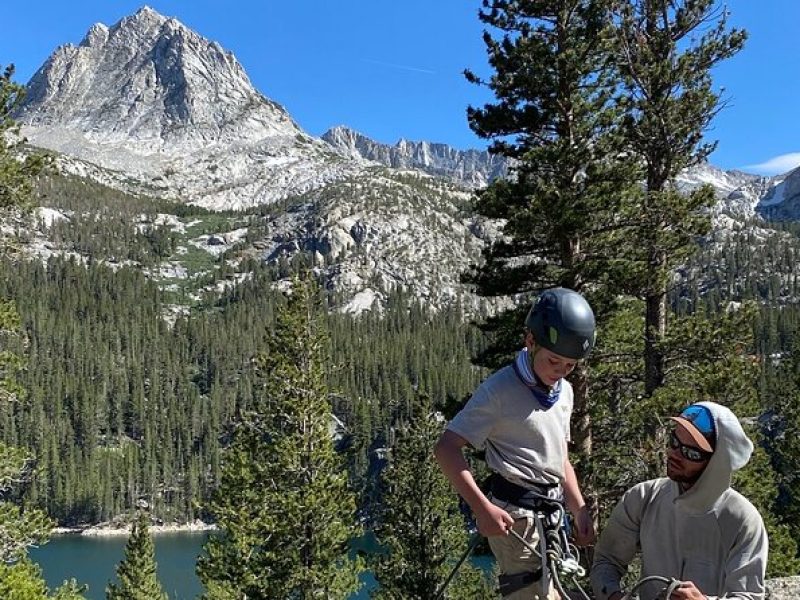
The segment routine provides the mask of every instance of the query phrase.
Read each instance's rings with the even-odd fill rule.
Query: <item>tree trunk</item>
[[[662,345],[666,330],[666,291],[660,290],[646,297],[645,336],[644,360],[645,366],[645,395],[649,397],[664,383],[664,356]]]

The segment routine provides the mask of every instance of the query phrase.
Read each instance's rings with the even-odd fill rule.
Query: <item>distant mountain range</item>
[[[493,155],[486,151],[473,150],[461,151],[442,143],[419,142],[401,140],[393,146],[381,144],[347,127],[339,126],[327,131],[321,138],[349,157],[374,161],[396,169],[416,169],[424,171],[432,175],[444,177],[468,188],[482,188],[494,178],[505,176],[508,172],[508,163],[504,157]]]
[[[392,146],[380,144],[348,128],[336,126],[319,139],[304,132],[284,108],[255,90],[235,56],[176,21],[146,7],[110,27],[96,23],[79,45],[60,46],[30,80],[25,102],[17,116],[31,145],[59,152],[62,170],[121,189],[195,204],[214,210],[243,210],[288,199],[293,209],[273,216],[265,238],[254,245],[266,261],[302,251],[312,251],[331,286],[356,302],[356,310],[370,307],[394,286],[405,286],[434,306],[464,296],[458,274],[477,258],[486,241],[496,234],[496,226],[473,217],[467,209],[472,190],[508,173],[507,161],[480,150],[459,151],[443,144],[402,140]],[[678,184],[687,189],[709,182],[718,192],[717,212],[748,218],[758,211],[782,218],[800,217],[800,170],[778,178],[766,178],[704,165],[683,174]]]

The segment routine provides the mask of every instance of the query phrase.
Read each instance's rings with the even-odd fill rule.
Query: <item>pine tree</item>
[[[600,319],[607,289],[618,276],[614,249],[622,224],[618,222],[621,203],[634,184],[633,171],[623,158],[617,124],[619,111],[612,101],[615,84],[609,64],[607,2],[583,0],[553,0],[535,3],[517,0],[485,0],[479,19],[492,28],[483,34],[493,75],[486,82],[467,70],[468,80],[488,86],[498,101],[478,109],[468,108],[469,125],[479,136],[495,139],[490,150],[515,160],[510,178],[495,181],[479,194],[475,209],[483,216],[504,220],[503,236],[484,250],[484,262],[465,277],[482,296],[523,295],[523,306],[490,319],[484,327],[496,335],[496,341],[480,359],[483,364],[497,367],[519,343],[523,320],[532,293],[558,284],[581,292],[592,292],[591,302]],[[581,455],[590,456],[592,443],[588,407],[587,373],[581,365],[571,377],[575,394],[574,440]]]
[[[795,560],[784,568],[774,568],[773,553],[771,549],[770,567],[775,575],[789,575],[797,572],[800,558],[800,548],[797,542],[800,538],[800,336],[796,336],[791,347],[791,353],[768,379],[768,386],[763,393],[766,412],[765,425],[765,445],[775,472],[775,483],[778,493],[766,498],[779,523],[788,528],[793,544],[793,553],[787,553]],[[761,469],[761,477],[768,469]],[[771,536],[770,542],[773,549],[774,542]]]
[[[623,0],[614,3],[615,39],[615,57],[622,85],[621,106],[625,109],[624,132],[633,158],[639,161],[644,184],[640,198],[635,199],[632,209],[641,224],[630,229],[626,253],[638,275],[627,280],[638,288],[630,291],[645,302],[644,395],[652,395],[664,381],[667,359],[662,346],[667,333],[668,304],[667,293],[674,269],[696,250],[695,240],[710,230],[710,208],[716,199],[709,185],[683,194],[674,183],[680,172],[704,161],[716,144],[703,142],[703,135],[722,106],[719,95],[712,88],[711,68],[740,51],[746,36],[742,30],[728,30],[726,12],[713,0]]]
[[[432,458],[433,445],[441,434],[444,422],[440,415],[433,412],[430,401],[421,396],[413,402],[411,411],[406,420],[398,425],[387,465],[381,476],[383,497],[380,523],[374,532],[382,550],[371,562],[379,588],[372,596],[379,599],[402,600],[433,600],[469,542],[464,517],[460,511],[456,495]],[[466,563],[460,567],[457,578],[447,586],[445,598],[494,598],[494,593],[485,577],[476,577],[475,569]]]
[[[169,597],[163,590],[158,580],[154,545],[149,532],[150,516],[145,510],[139,510],[133,524],[131,534],[126,544],[124,560],[115,568],[120,584],[110,583],[107,588],[105,597],[109,600],[165,600]]]
[[[348,555],[349,541],[361,533],[356,525],[356,498],[349,488],[343,460],[336,454],[331,433],[331,409],[324,368],[330,363],[326,334],[320,327],[312,283],[296,280],[286,306],[280,310],[267,349],[254,360],[257,376],[252,405],[245,408],[235,428],[230,448],[226,451],[220,485],[214,494],[209,508],[221,531],[207,542],[197,570],[207,589],[209,598],[245,598],[252,599],[283,598],[346,598],[359,587],[358,575],[362,568],[361,559],[351,560]]]
[[[83,600],[82,592],[87,588],[77,585],[73,579],[66,582],[51,594],[43,578],[39,566],[26,557],[12,564],[0,563],[0,596],[5,600]]]

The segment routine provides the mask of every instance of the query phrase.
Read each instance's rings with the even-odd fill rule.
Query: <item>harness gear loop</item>
[[[518,540],[535,555],[541,558],[541,572],[538,577],[542,585],[542,597],[548,597],[551,577],[554,585],[561,597],[566,600],[570,598],[562,586],[558,573],[560,571],[570,576],[579,593],[587,600],[588,596],[577,582],[575,578],[585,576],[585,570],[571,552],[569,542],[562,543],[561,539],[566,540],[566,535],[561,527],[564,511],[563,506],[560,502],[552,501],[557,508],[558,521],[544,517],[551,516],[536,512],[534,518],[539,536],[539,550],[513,529],[507,531]],[[546,523],[550,524],[545,530]]]

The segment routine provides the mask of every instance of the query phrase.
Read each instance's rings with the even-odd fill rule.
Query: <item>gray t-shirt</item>
[[[464,407],[448,425],[447,429],[463,437],[476,449],[486,451],[486,460],[489,468],[511,481],[520,484],[561,484],[564,478],[564,463],[567,457],[566,443],[570,438],[570,421],[573,405],[573,392],[570,384],[562,379],[559,400],[549,409],[543,408],[531,391],[517,376],[510,365],[493,374],[481,384]]]

